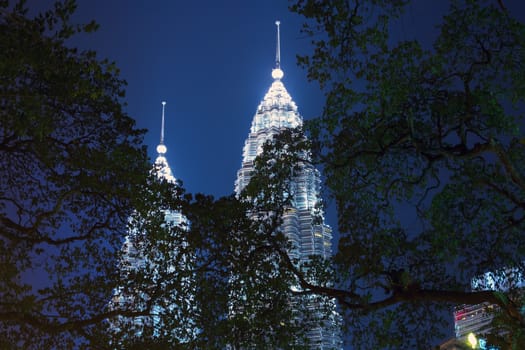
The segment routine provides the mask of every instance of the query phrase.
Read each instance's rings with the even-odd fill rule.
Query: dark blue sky
[[[175,176],[183,181],[188,191],[222,195],[232,194],[237,170],[241,163],[242,148],[249,131],[251,120],[260,101],[271,84],[271,70],[274,66],[276,38],[275,19],[281,20],[281,53],[285,85],[295,100],[304,118],[311,118],[320,114],[322,107],[322,95],[316,85],[307,83],[304,71],[296,66],[295,54],[308,50],[309,39],[299,33],[302,18],[289,12],[285,0],[245,1],[238,0],[220,1],[159,1],[155,3],[135,0],[90,1],[80,0],[75,19],[79,21],[94,19],[101,25],[97,33],[82,36],[81,45],[96,50],[101,56],[116,61],[123,78],[127,80],[127,112],[137,120],[138,127],[150,129],[146,138],[151,158],[156,156],[155,149],[160,136],[161,100],[167,101],[165,142],[168,148],[167,157]]]
[[[200,0],[193,1],[171,0],[152,1],[138,0],[79,0],[75,21],[84,22],[94,19],[101,25],[98,32],[77,39],[80,46],[96,50],[100,55],[116,62],[122,76],[128,83],[126,100],[128,113],[137,120],[138,127],[150,130],[145,140],[149,148],[150,157],[154,158],[160,135],[161,101],[167,101],[165,142],[168,148],[167,157],[174,174],[190,192],[202,192],[215,195],[226,195],[232,193],[237,170],[241,163],[242,148],[249,131],[251,120],[260,101],[271,84],[271,70],[274,66],[276,38],[275,20],[281,20],[281,61],[285,76],[283,81],[296,103],[303,118],[307,119],[320,115],[324,100],[317,84],[307,82],[305,71],[296,65],[295,55],[310,52],[310,39],[299,32],[304,18],[290,12],[286,0]],[[416,1],[407,8],[406,15],[392,30],[393,37],[403,39],[418,38],[430,44],[437,32],[434,27],[447,7],[447,1]],[[521,0],[504,0],[511,13],[523,16]]]

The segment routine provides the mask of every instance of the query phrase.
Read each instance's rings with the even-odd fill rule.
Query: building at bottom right
[[[502,350],[505,348],[504,344],[512,344],[515,337],[524,337],[524,335],[516,334],[516,331],[509,328],[504,321],[505,315],[497,304],[485,303],[470,305],[460,305],[454,308],[454,326],[456,339],[461,343],[466,344],[470,349],[493,350]],[[471,284],[472,291],[484,291],[489,290],[501,293],[502,297],[509,298],[509,302],[513,302],[519,305],[523,305],[522,299],[525,297],[525,279],[523,275],[523,270],[518,268],[505,268],[500,270],[487,272],[482,275],[472,279]],[[525,310],[523,307],[520,312],[525,315]]]

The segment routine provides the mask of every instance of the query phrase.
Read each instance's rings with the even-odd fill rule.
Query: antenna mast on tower
[[[161,155],[165,154],[167,150],[166,146],[164,144],[164,138],[165,118],[165,108],[166,102],[164,101],[162,101],[162,111],[161,130],[160,143],[157,147],[157,152]]]
[[[165,108],[166,102],[164,101],[162,101],[162,114],[161,131],[160,144],[163,144],[164,142],[164,134],[165,116]]]
[[[275,23],[277,27],[277,38],[276,57],[276,68],[279,69],[280,69],[280,22],[278,19]]]
[[[280,21],[277,20],[275,23],[277,27],[277,37],[276,58],[276,66],[272,71],[272,77],[277,80],[279,80],[284,76],[284,72],[281,70],[280,65]]]

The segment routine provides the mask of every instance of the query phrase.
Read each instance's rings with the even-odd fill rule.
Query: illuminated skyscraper
[[[318,171],[310,164],[305,163],[294,180],[294,203],[293,208],[288,209],[283,220],[283,231],[292,244],[289,254],[292,259],[296,259],[299,263],[307,262],[310,255],[317,255],[327,259],[332,253],[332,232],[330,227],[323,222],[319,223],[314,219],[318,217],[319,213],[318,205],[320,201],[320,176]],[[276,22],[277,28],[277,42],[276,65],[272,72],[273,82],[258,107],[252,122],[251,128],[243,149],[242,165],[237,174],[237,179],[235,183],[235,191],[238,196],[248,184],[254,169],[254,160],[262,151],[262,147],[265,142],[285,129],[298,127],[302,126],[303,122],[296,105],[287,91],[282,81],[284,74],[280,66],[280,47],[279,22]],[[328,322],[323,326],[314,323],[306,332],[313,349],[342,349],[342,344],[339,327],[339,317],[333,305]],[[320,310],[318,302],[309,301],[307,297],[302,301],[313,315]]]
[[[146,236],[149,229],[133,229],[128,233],[122,248],[122,256],[119,266],[119,271],[125,284],[116,288],[110,308],[127,310],[137,313],[144,313],[144,316],[124,317],[120,316],[111,322],[114,333],[123,339],[131,340],[135,339],[158,338],[169,339],[173,342],[186,342],[195,336],[196,332],[192,319],[188,317],[188,313],[177,312],[183,309],[188,310],[194,310],[192,294],[186,292],[191,289],[191,278],[187,277],[177,279],[181,271],[187,270],[192,258],[181,253],[181,247],[187,244],[184,235],[186,219],[179,211],[163,210],[164,222],[163,226],[176,228],[171,231],[174,236],[166,240]],[[154,164],[154,169],[159,179],[173,183],[177,182],[165,156],[167,149],[164,143],[164,111],[166,103],[162,101],[162,121],[160,142],[156,149],[158,154]],[[143,217],[135,212],[130,219],[138,223],[133,226],[148,228],[150,218]]]

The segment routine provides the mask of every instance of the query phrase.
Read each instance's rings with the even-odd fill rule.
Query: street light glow
[[[478,341],[477,340],[476,336],[472,333],[469,333],[467,338],[473,350],[474,348],[475,350]]]

